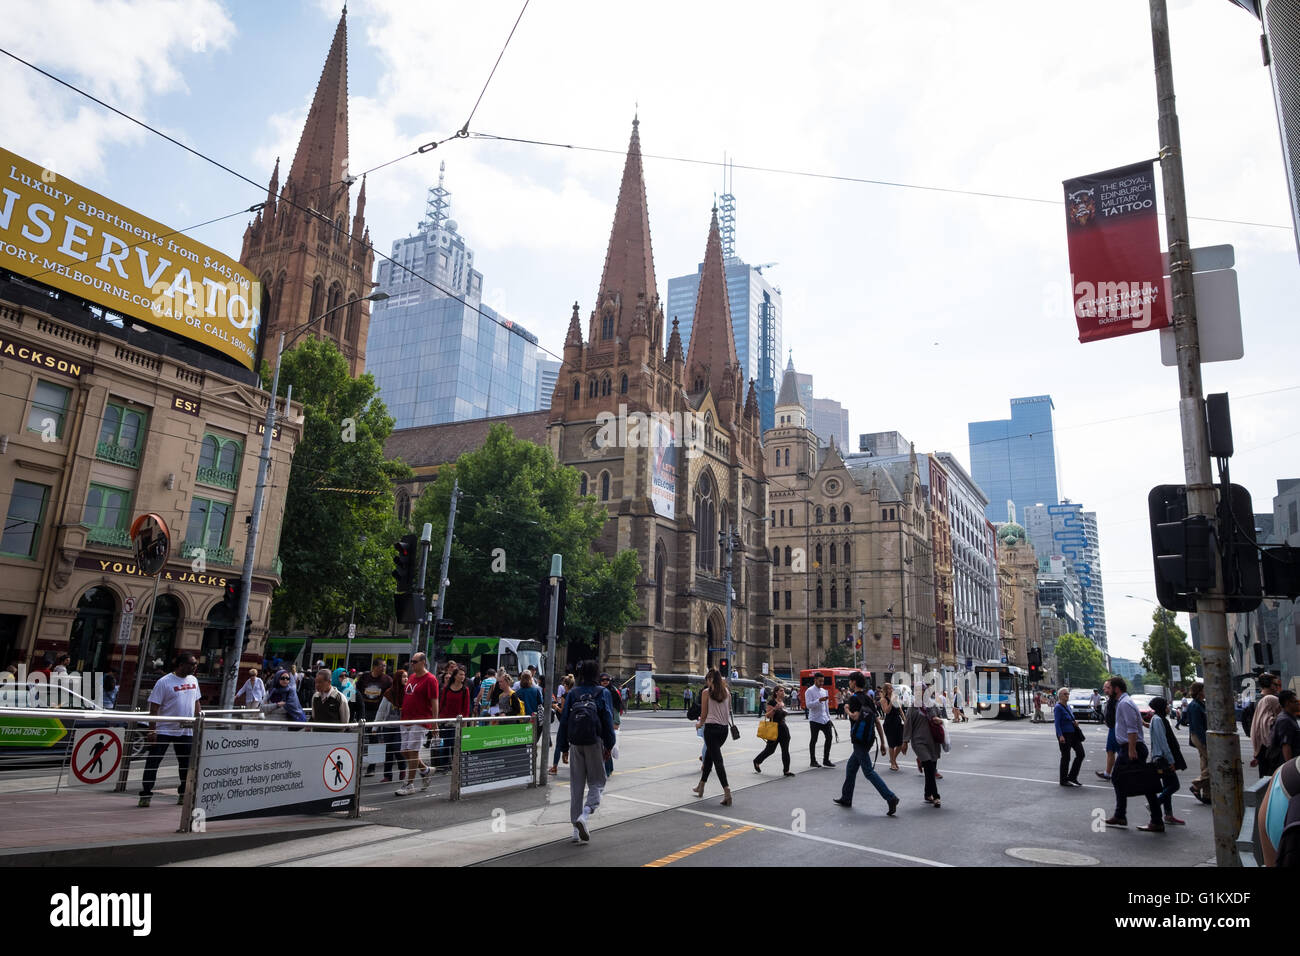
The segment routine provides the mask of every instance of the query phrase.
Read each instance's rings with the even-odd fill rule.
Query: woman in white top
[[[264,683],[260,678],[258,669],[254,667],[249,669],[249,676],[238,692],[235,700],[236,706],[242,706],[250,708],[259,708],[266,695],[266,688]]]
[[[705,785],[712,769],[716,767],[718,779],[724,789],[724,798],[721,802],[721,806],[731,806],[732,796],[722,758],[721,747],[727,736],[730,723],[730,691],[727,682],[716,668],[710,669],[705,679],[705,688],[701,696],[701,713],[695,724],[704,731],[705,753],[700,782],[692,791],[697,797],[703,797]]]

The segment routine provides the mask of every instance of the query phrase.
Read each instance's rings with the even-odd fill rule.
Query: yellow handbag
[[[777,740],[779,736],[779,728],[776,722],[765,717],[759,719],[757,730],[757,737],[768,742]]]

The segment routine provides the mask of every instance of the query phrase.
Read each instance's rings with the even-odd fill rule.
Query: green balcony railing
[[[136,448],[122,445],[112,442],[98,442],[96,449],[96,456],[100,459],[135,468],[139,466],[140,451]]]
[[[132,549],[132,543],[127,531],[122,529],[105,527],[89,527],[87,534],[86,543],[102,545],[125,549]]]
[[[237,473],[223,470],[213,466],[201,466],[197,469],[196,480],[200,483],[232,490],[236,489],[238,481]]]
[[[283,569],[281,558],[277,555],[272,562],[271,568],[274,574],[282,577]]]
[[[228,566],[234,566],[233,549],[221,547],[204,547],[203,545],[186,541],[181,546],[181,558],[194,558],[201,548],[204,552],[204,558],[207,563]]]

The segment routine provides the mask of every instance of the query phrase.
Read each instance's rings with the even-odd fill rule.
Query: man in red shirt
[[[412,720],[437,719],[439,712],[439,686],[437,678],[427,669],[427,655],[418,651],[410,660],[411,670],[402,701],[401,717],[403,721]],[[396,791],[396,795],[408,795],[415,792],[415,770],[419,767],[422,789],[427,789],[432,781],[431,770],[419,759],[423,738],[432,724],[401,724],[400,729],[400,752],[405,766],[403,786]]]

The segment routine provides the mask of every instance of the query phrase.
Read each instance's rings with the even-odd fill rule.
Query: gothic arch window
[[[838,606],[838,593],[835,580],[833,578],[830,583],[830,608],[835,610]]]
[[[403,525],[408,524],[411,510],[411,503],[409,493],[404,489],[399,489],[396,499],[397,514]]]
[[[589,379],[588,392],[588,398],[593,398],[597,397],[598,391],[598,384],[596,378]]]
[[[843,506],[843,519],[845,523],[851,522],[851,511],[850,506],[847,504]]]
[[[844,605],[845,609],[849,609],[851,606],[851,586],[850,581],[846,580],[844,587]]]
[[[265,327],[269,328],[270,317],[278,317],[282,314],[284,305],[285,285],[287,277],[286,272],[282,271],[279,275],[276,280],[272,297],[271,316],[264,316]]]
[[[713,450],[713,420],[711,412],[706,412],[704,422],[704,439],[706,449]]]
[[[819,579],[816,586],[815,597],[815,607],[819,610],[823,608],[824,600],[824,593],[822,581]]]
[[[628,392],[629,383],[627,374],[623,374],[621,378],[620,389],[620,394],[626,395]]]
[[[665,586],[666,564],[666,549],[663,542],[659,541],[656,546],[654,570],[656,603],[655,612],[655,623],[663,625],[664,621]]]
[[[611,394],[611,378],[607,375],[602,379],[601,386],[601,396],[607,396]]]
[[[321,315],[324,310],[323,306],[324,298],[324,288],[323,281],[320,277],[316,277],[313,283],[309,312],[309,319],[315,319]]]
[[[821,566],[823,559],[823,545],[819,542],[815,548],[814,558],[816,565]]]
[[[790,463],[790,451],[788,448],[784,450],[784,465],[789,467]]]
[[[837,522],[837,510],[836,506],[831,506],[829,510],[829,522],[833,524]]]
[[[343,303],[343,289],[336,283],[330,286],[326,310],[335,310]],[[339,331],[341,319],[340,311],[333,311],[325,318],[325,330],[328,334],[337,336]]]
[[[789,525],[793,527],[795,524],[795,513],[794,509],[788,509],[788,521]]]
[[[822,506],[817,506],[814,513],[815,523],[820,524],[824,522],[824,514]]]
[[[585,497],[588,493],[588,476],[584,473],[580,473],[580,495]]]
[[[602,319],[601,337],[603,341],[614,338],[614,317],[612,313],[607,313]]]
[[[791,563],[792,557],[792,550],[790,546],[786,546],[784,550],[784,557],[785,563],[788,567]]]
[[[704,390],[704,382],[702,378],[697,378],[694,383],[694,391],[698,393]]]
[[[784,527],[785,522],[784,521],[784,512],[781,512],[779,515],[778,527]]]
[[[712,479],[706,470],[697,483],[695,492],[694,513],[697,536],[697,566],[702,569],[713,570],[716,564],[717,512],[717,499]]]
[[[779,449],[775,453],[775,467],[781,467],[781,453]]]
[[[779,567],[781,562],[780,561],[781,554],[780,553],[780,547],[776,546],[773,550],[772,557],[773,564]]]
[[[360,301],[355,299],[355,295],[349,297],[354,299],[346,311],[347,317],[344,338],[348,345],[355,347],[358,342],[361,316],[360,312],[361,308]]]
[[[602,501],[608,501],[610,496],[610,473],[606,471],[601,473],[601,486],[600,497]]]
[[[576,379],[573,382],[573,400],[578,402],[581,398],[581,382]]]
[[[829,546],[829,563],[833,565],[837,564],[837,546],[832,542]]]
[[[850,546],[848,542],[845,542],[843,546],[843,564],[846,566],[851,566],[851,557]]]

